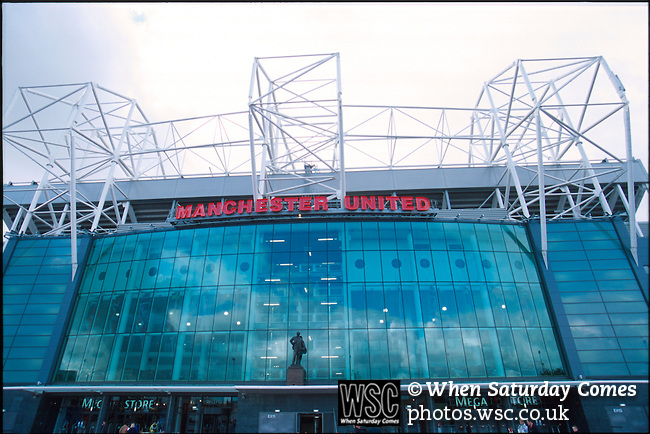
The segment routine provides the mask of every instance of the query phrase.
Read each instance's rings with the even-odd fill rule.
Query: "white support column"
[[[539,188],[540,223],[541,235],[541,244],[542,256],[544,261],[544,265],[548,268],[547,228],[546,213],[545,190],[545,184],[544,169],[542,147],[541,120],[539,109],[538,106],[535,111],[536,123],[537,147],[538,178]]]
[[[340,54],[336,53],[337,75],[338,115],[338,141],[339,151],[338,155],[339,163],[339,175],[340,179],[339,188],[339,200],[343,203],[346,193],[345,171],[344,156],[345,135],[343,127],[342,100],[341,72],[340,65]]]
[[[490,92],[486,83],[484,85],[484,90],[489,100],[491,107],[491,111],[493,119],[493,123],[496,123],[500,137],[501,145],[505,152],[507,159],[507,166],[514,184],[523,213],[526,218],[530,218],[530,215],[527,204],[516,169],[515,165],[513,160],[505,137],[505,133],[499,119],[498,113],[495,106]]]
[[[69,141],[70,140],[71,165],[70,172],[71,179],[70,188],[70,200],[71,210],[70,214],[71,226],[71,254],[72,270],[71,279],[74,279],[78,265],[77,250],[77,215],[76,204],[77,200],[76,195],[76,154],[75,149],[76,149],[74,137],[70,129]]]
[[[19,235],[24,235],[32,222],[33,215],[37,207],[44,189],[48,183],[48,177],[47,179],[48,172],[46,171],[43,175],[41,182],[38,186],[30,205],[29,209],[27,213],[19,231]]]

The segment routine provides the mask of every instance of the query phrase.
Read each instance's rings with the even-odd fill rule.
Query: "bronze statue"
[[[306,346],[303,339],[300,335],[300,332],[297,332],[296,336],[295,336],[290,339],[290,343],[292,344],[293,354],[292,365],[296,364],[300,365],[303,354],[306,354],[307,352]]]

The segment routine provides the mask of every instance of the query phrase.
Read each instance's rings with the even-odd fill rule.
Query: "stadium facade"
[[[342,105],[339,54],[255,59],[247,112],[155,123],[147,120],[136,102],[92,83],[22,89],[4,119],[3,142],[7,156],[15,150],[45,172],[40,182],[4,184],[3,215],[8,231],[3,258],[3,428],[5,432],[114,432],[125,423],[163,432],[352,432],[353,426],[338,426],[338,380],[401,380],[402,425],[382,429],[389,432],[505,432],[517,428],[518,420],[420,417],[411,424],[405,415],[414,409],[469,411],[475,417],[482,410],[564,410],[565,418],[535,422],[541,431],[643,431],[648,429],[648,228],[634,216],[648,188],[648,175],[642,163],[632,157],[629,106],[621,83],[601,57],[518,61],[486,83],[473,109],[356,106]],[[450,382],[478,387],[479,397],[413,395],[409,383]],[[286,378],[292,355],[289,339],[299,330],[309,351],[302,359],[305,381],[297,386]],[[491,397],[493,385],[567,388],[566,396],[517,392]]]

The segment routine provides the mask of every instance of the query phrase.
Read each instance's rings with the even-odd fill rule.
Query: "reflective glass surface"
[[[563,368],[524,226],[449,222],[396,221],[289,223],[187,229],[96,238],[83,277],[56,378],[60,382],[113,381],[284,381],[292,353],[289,339],[300,330],[309,351],[301,360],[310,381],[332,381],[338,379],[532,377]]]
[[[548,224],[548,245],[549,269],[553,272],[581,361],[587,375],[593,376],[632,375],[647,375],[648,363],[648,307],[612,222],[606,221],[586,221],[582,222],[552,223]],[[645,351],[631,353],[625,352],[632,345]]]

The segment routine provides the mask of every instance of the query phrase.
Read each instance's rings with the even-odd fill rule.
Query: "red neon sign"
[[[312,211],[328,211],[328,205],[327,196],[304,196],[302,197],[276,197],[268,199],[257,199],[227,200],[220,202],[201,203],[186,205],[178,205],[175,216],[177,220],[192,218],[239,214],[261,214],[269,212],[276,213],[284,210],[305,212]],[[429,199],[423,197],[401,196],[345,196],[343,205],[345,209],[352,211],[377,211],[389,210],[394,211],[428,211],[431,206]]]

